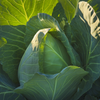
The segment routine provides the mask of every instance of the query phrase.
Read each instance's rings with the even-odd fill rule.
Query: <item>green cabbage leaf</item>
[[[67,98],[71,99],[72,95],[77,91],[77,87],[79,84],[81,80],[88,72],[84,71],[82,68],[74,66],[76,63],[76,65],[80,65],[78,55],[74,50],[68,41],[67,37],[66,36],[60,27],[57,21],[52,17],[46,14],[42,13],[41,13],[30,19],[30,20],[27,24],[26,33],[29,40],[30,40],[28,36],[30,36],[30,34],[34,34],[35,31],[36,33],[33,38],[26,50],[21,60],[18,71],[18,74],[20,85],[19,87],[15,89],[15,92],[23,94],[24,96],[30,100],[38,100],[41,98],[42,100],[46,100],[48,97],[48,100],[62,99],[63,100],[67,97]],[[68,55],[74,55],[73,58],[70,56]],[[70,90],[67,94],[66,92],[70,89]],[[52,57],[56,58],[55,59],[55,62],[54,60]],[[63,82],[62,84],[62,80],[66,80]],[[72,64],[72,66],[68,66],[71,64]],[[71,89],[69,88],[74,87]],[[77,80],[77,82],[74,81]],[[72,84],[70,84],[71,81]],[[59,87],[62,86],[62,88]],[[37,29],[39,28],[40,30]],[[59,64],[60,62],[60,66]]]
[[[100,81],[100,19],[99,21],[100,16],[99,7],[100,3],[99,0],[86,0],[82,1],[76,0],[34,0],[0,0],[0,100],[59,100],[100,100],[100,85],[99,87]]]
[[[99,52],[100,46],[100,37],[99,35],[100,23],[99,19],[96,14],[92,7],[86,2],[83,1],[79,3],[79,8],[78,13],[74,19],[71,24],[71,26],[73,33],[73,39],[74,41],[73,46],[76,51],[77,51],[80,56],[81,62],[82,60],[82,65],[83,69],[84,69],[90,73],[85,77],[84,78],[82,82],[79,86],[79,91],[77,91],[75,96],[76,96],[75,98],[74,95],[72,100],[76,100],[77,97],[81,95],[88,91],[92,86],[93,83],[99,78],[100,74],[100,50]],[[75,28],[76,27],[78,28]]]
[[[26,46],[24,40],[26,28],[26,24],[29,20],[32,17],[36,15],[41,12],[42,13],[46,13],[50,15],[52,15],[53,9],[58,2],[58,0],[55,0],[55,2],[52,0],[19,0],[0,0],[0,48],[1,46],[1,42],[4,42],[2,41],[5,37],[7,44],[3,46],[0,49],[0,62],[2,65],[3,69],[9,76],[15,84],[18,84],[18,66],[22,56],[24,53],[26,49]]]
[[[16,87],[16,86],[11,80],[5,72],[3,71],[2,66],[0,63],[0,100],[25,100],[27,99],[20,94],[15,93],[14,90]]]

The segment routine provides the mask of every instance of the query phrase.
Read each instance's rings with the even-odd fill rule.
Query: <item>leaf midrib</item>
[[[54,100],[55,95],[57,87],[57,80],[58,76],[55,80],[54,90],[52,98],[52,100]]]

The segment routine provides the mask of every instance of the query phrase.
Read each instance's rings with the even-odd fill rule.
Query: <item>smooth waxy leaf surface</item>
[[[70,57],[69,56],[67,52],[66,53],[66,48],[64,46],[59,40],[55,38],[51,35],[48,33],[42,40],[42,41],[39,47],[39,67],[41,72],[47,74],[52,74],[59,73],[61,70],[69,65],[71,65]]]
[[[99,100],[95,97],[90,95],[86,95],[84,100]]]
[[[20,84],[21,85],[22,85],[33,77],[35,73],[39,72],[39,56],[38,58],[39,54],[39,45],[41,41],[44,36],[49,30],[50,29],[44,29],[40,30],[36,33],[27,49],[26,50],[21,60],[18,71],[18,76]]]
[[[73,46],[74,46],[75,49],[79,54],[82,61],[82,65],[85,70],[89,72],[89,75],[88,76],[84,78],[79,87],[79,92],[78,90],[75,96],[77,97],[73,97],[73,100],[77,100],[76,98],[78,97],[90,89],[94,81],[98,79],[100,75],[100,40],[99,31],[100,27],[99,24],[100,26],[99,22],[100,24],[98,17],[97,18],[96,14],[91,6],[86,2],[83,1],[79,3],[79,10],[77,15],[74,20],[73,20],[71,24],[73,32],[73,38],[75,42]]]
[[[68,40],[68,39],[65,34],[60,27],[57,21],[58,20],[56,20],[52,17],[46,14],[40,13],[38,15],[33,17],[34,18],[31,18],[27,25],[26,33],[26,37],[25,40],[27,44],[28,45],[30,41],[36,32],[41,29],[48,28],[53,28],[51,32],[49,33],[53,35],[52,36],[56,38],[60,41],[61,41],[61,43],[65,46],[66,50],[66,51],[69,55],[71,60],[71,62],[73,65],[77,65],[81,66],[80,61],[79,55],[77,54],[70,44]]]
[[[0,64],[0,100],[27,100],[20,94],[18,94],[13,91],[16,87],[7,75],[2,69],[2,67]]]
[[[100,76],[94,83],[92,87],[88,92],[88,94],[92,95],[96,97],[100,98]]]
[[[66,16],[68,20],[68,23],[71,23],[71,20],[75,17],[77,10],[79,0],[59,0],[62,5],[62,6],[64,9]]]
[[[81,68],[74,66],[70,66],[65,68],[61,71],[61,72],[54,76],[55,77],[48,78],[44,75],[41,75],[37,73],[32,77],[32,79],[25,83],[24,86],[21,86],[15,90],[15,92],[23,94],[27,99],[28,97],[28,100],[66,100],[66,99],[70,100],[70,99],[72,96],[76,91],[81,79],[88,73]]]

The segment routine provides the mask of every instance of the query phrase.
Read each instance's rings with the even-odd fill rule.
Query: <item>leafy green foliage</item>
[[[95,27],[100,27],[98,25],[99,24],[99,19],[96,20],[97,22],[96,22],[96,25],[94,21],[93,23],[90,22],[91,24],[90,24],[90,28],[87,23],[86,20],[85,20],[80,15],[78,15],[75,18],[72,23],[71,23],[72,29],[73,30],[73,36],[75,37],[72,39],[76,40],[75,43],[74,47],[79,54],[81,58],[82,61],[82,65],[83,65],[84,69],[88,70],[88,71],[93,71],[93,72],[90,73],[93,74],[93,72],[94,72],[94,74],[96,74],[97,76],[95,77],[95,75],[92,75],[92,77],[95,77],[95,78],[93,79],[95,81],[96,80],[96,77],[98,76],[99,77],[99,72],[97,72],[97,71],[99,71],[98,69],[100,69],[98,68],[99,67],[99,63],[98,62],[99,62],[99,55],[100,55],[99,51],[98,50],[100,46],[99,45],[100,45],[100,39],[98,34],[98,29],[95,28]],[[97,18],[97,16],[93,16],[93,19],[95,17]],[[78,22],[82,25],[80,25],[77,23]],[[79,27],[76,29],[75,26]],[[91,20],[91,19],[86,17],[86,18]],[[98,75],[94,71],[96,71],[97,73],[98,73]],[[95,24],[95,27],[92,26]],[[95,66],[95,69],[93,69],[94,67],[93,66]],[[81,38],[81,41],[80,41],[80,38]],[[90,29],[92,30],[90,31]],[[84,48],[82,48],[83,46]],[[80,53],[83,52],[83,53]],[[83,19],[81,20],[81,19]],[[76,39],[76,38],[78,38]],[[82,8],[83,9],[83,8]],[[93,30],[94,29],[94,30]],[[82,36],[83,36],[83,37]],[[94,60],[95,59],[95,60]],[[98,64],[97,63],[98,63]],[[97,68],[97,69],[96,69]]]
[[[85,1],[86,1],[92,6],[96,13],[96,14],[100,19],[100,0],[84,0]],[[83,1],[83,0],[79,0],[82,1]]]
[[[63,37],[59,39],[61,40],[61,41],[65,43],[66,49],[68,49],[66,48],[70,49],[69,51],[67,55],[66,56],[70,54],[74,55],[76,54],[75,58],[74,56],[73,55],[74,59],[74,60],[73,62],[73,58],[70,56],[72,60],[72,63],[75,63],[76,65],[81,64],[77,62],[79,62],[78,60],[80,59],[75,59],[78,58],[76,52],[72,51],[70,51],[70,50],[74,50],[73,49],[69,43],[68,42],[67,37],[63,34],[65,33],[60,33],[61,30],[61,32],[63,32],[58,23],[54,18],[46,14],[44,14],[40,13],[40,14],[37,15],[39,16],[33,16],[35,17],[31,18],[27,25],[26,30],[26,34],[27,36],[25,39],[28,41],[25,41],[28,43],[29,40],[31,40],[29,36],[31,35],[29,34],[33,35],[36,31],[37,32],[35,36],[30,44],[22,58],[22,59],[19,66],[19,80],[21,81],[20,84],[21,84],[25,83],[25,79],[26,81],[33,76],[34,74],[34,69],[32,69],[34,64],[36,65],[36,68],[38,68],[38,50],[39,52],[38,48],[39,44],[40,43],[43,36],[42,34],[44,34],[45,35],[47,31],[46,30],[47,30],[53,34],[57,37],[60,38],[58,37]],[[58,30],[59,32],[55,32],[49,31],[50,28],[54,28],[54,29]],[[39,31],[41,30],[39,30],[37,33],[38,28],[41,29],[47,28],[44,30]],[[25,76],[22,75],[25,75],[26,73],[26,77],[29,77],[29,78],[25,78]],[[42,56],[40,56],[41,58],[43,60]],[[68,65],[64,66],[64,67],[68,67],[66,66]],[[49,59],[52,59],[52,55],[51,58]],[[40,64],[41,62],[43,63],[41,60]],[[26,38],[28,37],[28,39],[27,39]],[[30,69],[32,70],[27,70]],[[68,48],[67,46],[68,44]],[[69,63],[70,65],[70,62]]]
[[[24,40],[26,28],[26,24],[29,19],[35,15],[36,15],[40,12],[42,13],[46,13],[52,15],[52,13],[54,6],[59,2],[56,0],[55,1],[54,3],[53,0],[21,0],[0,0],[0,39],[0,47],[2,46],[1,43],[4,39],[5,38],[7,42],[7,44],[0,49],[0,62],[2,63],[3,67],[3,69],[9,76],[13,81],[14,83],[18,84],[18,79],[17,75],[18,71],[18,66],[21,58],[26,49]],[[49,2],[49,6],[48,4]]]
[[[32,79],[25,83],[24,86],[21,86],[16,89],[15,92],[23,94],[27,99],[28,97],[28,100],[48,100],[46,99],[51,100],[63,100],[67,99],[70,100],[70,99],[77,89],[77,87],[79,84],[82,77],[88,73],[81,68],[74,66],[69,66],[65,68],[62,71],[55,75],[47,76],[47,78],[45,74],[42,75],[37,73],[32,77]]]
[[[89,4],[92,6],[96,13],[100,20],[100,1],[98,0],[90,0]]]
[[[66,16],[68,20],[68,23],[71,23],[71,20],[75,17],[77,10],[79,0],[59,0],[59,1],[62,5],[65,11]]]
[[[29,20],[31,17],[36,15],[41,12],[42,13],[46,13],[52,15],[52,12],[54,7],[58,2],[59,1],[55,0],[55,2],[52,0],[47,1],[49,0],[6,0],[8,1],[4,0],[0,0],[0,25],[15,25],[13,26],[22,25],[26,25],[26,22],[29,21]]]
[[[48,74],[52,74],[59,73],[61,70],[69,65],[71,65],[70,57],[69,57],[68,53],[67,53],[65,48],[61,42],[55,38],[53,37],[48,33],[42,40],[42,41],[39,47],[39,54],[40,58],[39,59],[40,71],[43,73]]]
[[[40,13],[36,16],[32,17],[29,21],[26,26],[26,34],[25,39],[26,45],[30,45],[29,44],[31,41],[33,37],[36,33],[38,31],[41,29],[48,28],[53,28],[59,31],[63,31],[62,30],[59,25],[57,20],[56,20],[52,17],[48,15],[43,13]]]
[[[73,35],[75,42],[73,45],[75,49],[79,54],[82,61],[82,65],[85,70],[89,72],[89,76],[88,76],[83,79],[84,83],[84,88],[83,86],[83,82],[81,83],[79,87],[80,89],[81,90],[76,93],[78,97],[80,93],[81,95],[81,92],[85,92],[84,93],[92,87],[93,82],[99,78],[100,74],[100,61],[99,63],[100,55],[100,51],[99,53],[100,45],[99,28],[99,20],[92,8],[93,7],[90,7],[88,3],[84,2],[80,2],[79,5],[79,11],[77,15],[74,20],[73,20],[71,24],[73,32]],[[92,17],[90,16],[92,13]],[[78,24],[79,22],[80,24],[80,25]],[[75,28],[76,26],[77,28],[77,29]],[[89,10],[90,9],[92,10]]]
[[[0,35],[6,39],[7,43],[3,46],[0,48],[0,62],[1,62],[3,66],[3,70],[7,73],[14,83],[18,84],[18,74],[17,76],[18,70],[18,66],[21,58],[26,48],[25,45],[24,40],[25,30],[25,26],[13,26],[9,25],[11,26],[7,25],[9,26],[5,25],[7,26],[0,26]]]
[[[99,21],[100,15],[99,10],[100,0],[86,0],[82,1],[76,0],[37,0],[1,0],[0,3],[0,99],[3,100],[45,100],[99,100],[100,98],[100,85],[99,87],[100,79],[100,47],[100,19]]]
[[[53,28],[51,32],[49,32],[52,36],[56,38],[60,41],[61,41],[61,42],[65,47],[66,48],[71,60],[72,64],[74,65],[81,66],[80,59],[79,55],[77,53],[70,44],[68,40],[68,39],[63,31],[60,27],[60,25],[59,25],[57,20],[54,18],[46,14],[40,13],[38,15],[33,17],[34,18],[31,18],[27,25],[26,30],[26,35],[25,39],[26,43],[28,43],[31,41],[28,41],[32,39],[32,35],[36,33],[39,29],[49,28]]]
[[[59,23],[60,27],[62,28],[63,31],[64,29],[64,27],[67,21],[67,19],[63,8],[61,4],[62,3],[57,3],[57,4],[54,9],[52,15]]]
[[[7,75],[2,69],[2,65],[0,63],[0,100],[27,100],[20,94],[18,94],[13,91],[15,88],[16,87],[11,80]]]
[[[83,100],[97,100],[97,98],[93,96],[89,95],[86,95],[85,99]]]
[[[87,94],[89,94],[96,97],[100,98],[100,76],[94,83],[92,87],[88,92]]]
[[[21,60],[18,71],[19,81],[21,85],[22,85],[33,77],[35,73],[39,72],[39,65],[38,60],[39,62],[39,56],[38,58],[39,54],[39,45],[41,41],[44,36],[49,30],[50,29],[42,29],[44,30],[40,30],[39,33],[38,31],[32,40],[30,44],[26,50]]]
[[[68,39],[71,44],[71,35],[72,35],[70,26],[66,17],[65,12],[61,4],[62,3],[57,3],[57,4],[54,9],[52,15],[59,23],[60,26],[65,33],[68,38]]]

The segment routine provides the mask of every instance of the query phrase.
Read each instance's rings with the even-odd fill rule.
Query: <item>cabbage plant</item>
[[[0,100],[100,100],[100,41],[100,25],[99,16],[100,18],[99,9],[100,1],[98,0],[92,1],[94,0],[87,0],[83,1],[75,0],[33,0],[1,0],[0,3]]]

